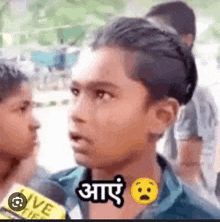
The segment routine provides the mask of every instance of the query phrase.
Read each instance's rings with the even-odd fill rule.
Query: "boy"
[[[156,154],[156,143],[158,139],[175,120],[180,106],[189,102],[193,94],[196,85],[197,75],[194,59],[189,51],[182,47],[178,37],[160,30],[145,19],[139,18],[118,18],[98,33],[84,59],[79,59],[78,68],[74,73],[71,88],[73,99],[70,115],[70,136],[76,162],[82,166],[53,175],[51,179],[61,185],[69,193],[69,200],[65,203],[68,210],[79,205],[83,219],[169,219],[220,218],[219,210],[199,197],[195,196],[178,180],[165,160]],[[120,208],[115,207],[112,202],[102,203],[83,202],[77,197],[76,190],[79,186],[79,181],[113,180],[116,175],[122,175],[126,183],[126,187],[123,195],[125,204]],[[131,186],[137,178],[151,178],[158,184],[159,190],[158,198],[153,204],[147,205],[138,204],[131,196]]]
[[[33,117],[32,108],[32,96],[30,86],[27,77],[20,71],[13,66],[13,64],[1,63],[0,66],[0,201],[15,182],[25,184],[35,170],[35,164],[37,143],[37,131],[40,127],[38,121]]]

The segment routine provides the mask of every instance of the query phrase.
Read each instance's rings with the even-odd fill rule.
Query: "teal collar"
[[[162,184],[158,198],[151,206],[151,208],[147,207],[138,215],[137,215],[136,219],[152,219],[161,213],[169,209],[175,202],[178,197],[182,194],[183,190],[181,182],[177,178],[173,172],[171,167],[162,157],[158,155],[157,160],[161,168],[162,172],[161,178]],[[78,167],[70,173],[58,179],[59,183],[64,186],[69,195],[66,205],[67,210],[71,210],[74,206],[79,205],[82,212],[83,218],[88,218],[88,206],[87,202],[82,201],[76,196],[75,190],[78,186],[80,181],[85,181],[83,180],[90,181],[91,179],[91,171],[83,167]]]

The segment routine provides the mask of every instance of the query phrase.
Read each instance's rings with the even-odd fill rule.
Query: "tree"
[[[105,24],[109,16],[122,12],[126,6],[126,0],[89,0],[91,1],[83,0],[55,0],[51,1],[39,0],[27,0],[28,3],[26,12],[18,15],[13,13],[9,10],[4,10],[4,12],[0,14],[0,28],[1,32],[10,33],[14,33],[14,37],[16,38],[16,43],[23,44],[33,42],[37,42],[42,45],[57,45],[63,38],[65,43],[72,44],[81,45],[82,42],[89,30],[93,30]],[[4,5],[2,1],[0,1],[0,9]],[[2,36],[1,34],[0,42],[2,42]],[[59,29],[55,28],[57,27],[62,27]],[[6,1],[10,2],[10,0],[5,0]]]
[[[63,39],[67,43],[76,41],[76,44],[81,44],[82,40],[85,36],[88,30],[93,30],[105,24],[109,16],[116,14],[124,10],[126,3],[122,0],[92,0],[88,1],[84,0],[57,0],[49,1],[39,0],[35,0],[30,3],[29,9],[32,13],[33,17],[33,29],[39,28],[58,27],[63,26],[65,27],[57,30],[54,30],[54,35],[56,31],[56,38],[58,43]],[[45,33],[40,35],[40,39],[44,38],[44,42],[46,41],[51,42],[51,38],[52,37]],[[43,19],[45,21],[41,23],[39,21]],[[40,14],[45,14],[41,17]],[[69,25],[69,28],[64,26]]]
[[[1,31],[0,40],[0,47],[3,47],[3,37],[2,33],[3,33],[4,22],[3,15],[6,10],[7,13],[8,7],[8,6],[11,0],[7,0],[5,1],[0,3],[0,33]]]

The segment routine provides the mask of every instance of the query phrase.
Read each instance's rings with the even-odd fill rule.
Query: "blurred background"
[[[163,2],[163,0],[55,0],[51,1],[39,0],[0,0],[0,60],[10,60],[16,62],[19,67],[29,76],[33,89],[33,95],[36,106],[35,112],[43,127],[39,130],[40,152],[38,160],[40,166],[44,166],[48,171],[53,172],[71,167],[75,164],[72,151],[68,139],[67,122],[68,105],[70,98],[68,87],[71,75],[71,69],[75,64],[79,55],[83,44],[90,40],[92,32],[105,24],[111,18],[117,16],[143,16],[154,5]],[[199,73],[199,85],[208,85],[220,109],[220,12],[220,0],[184,0],[195,10],[197,18],[197,35],[194,50]]]

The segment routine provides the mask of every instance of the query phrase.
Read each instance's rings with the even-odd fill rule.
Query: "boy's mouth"
[[[82,139],[82,136],[73,136],[70,138],[77,142],[81,139]]]
[[[88,153],[88,145],[91,145],[92,143],[92,141],[88,138],[84,136],[81,134],[74,132],[70,132],[69,134],[71,142],[72,142],[72,145],[74,152],[84,153]]]
[[[38,136],[36,135],[34,135],[32,139],[33,143],[36,145],[39,143]]]
[[[83,135],[76,132],[70,132],[69,135],[71,140],[75,142],[79,142],[84,140],[85,142],[90,143],[91,143],[91,140],[88,138],[84,136]]]

